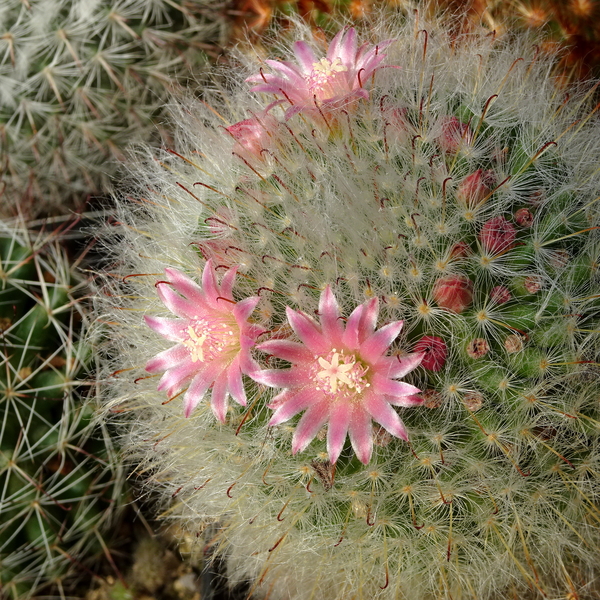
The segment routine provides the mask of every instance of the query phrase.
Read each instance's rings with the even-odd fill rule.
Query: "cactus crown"
[[[471,35],[451,42],[441,28],[412,18],[387,19],[361,47],[353,29],[342,30],[327,49],[298,25],[297,62],[268,60],[247,70],[258,97],[241,87],[223,91],[211,107],[183,108],[180,145],[142,166],[138,176],[145,189],[136,204],[120,201],[118,261],[112,264],[100,307],[104,319],[118,323],[108,349],[111,398],[107,405],[133,415],[124,443],[161,495],[168,514],[227,557],[232,579],[249,578],[270,597],[319,598],[492,598],[497,591],[545,597],[580,593],[592,585],[598,538],[598,412],[599,192],[597,122],[590,110],[592,92],[580,90],[565,98],[548,77],[549,63],[524,41],[511,45],[491,36]],[[210,298],[222,272],[222,287],[236,268],[231,303],[253,302],[245,322],[265,330],[249,342],[253,364],[231,368],[243,382],[244,402],[235,381],[218,372],[207,384],[209,362],[178,370],[163,357],[190,356],[178,331],[194,313],[183,314],[184,294],[173,281],[174,267]],[[286,88],[318,77],[331,77],[327,94],[291,98]],[[349,415],[337,408],[355,403],[354,390],[368,383],[378,392]],[[210,401],[230,394],[233,400],[223,422],[216,421]],[[192,397],[195,409],[186,419],[180,399]],[[175,295],[169,301],[163,290],[165,267]],[[378,61],[365,80],[361,75],[376,55]],[[386,365],[387,383],[375,379]],[[152,329],[142,325],[142,314],[151,319]],[[166,371],[158,385],[153,375]],[[321,369],[312,373],[309,358]],[[165,396],[165,377],[172,385]]]

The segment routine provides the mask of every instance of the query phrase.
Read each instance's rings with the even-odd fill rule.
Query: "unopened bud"
[[[486,251],[496,254],[512,247],[516,238],[516,229],[507,219],[502,216],[497,216],[489,220],[484,224],[479,236],[480,242]]]
[[[470,208],[473,208],[483,201],[492,191],[496,184],[496,178],[493,170],[485,170],[479,169],[474,172],[463,179],[457,190],[456,197],[460,202]]]
[[[471,412],[475,412],[480,409],[483,403],[483,395],[478,392],[467,392],[463,398],[463,401],[467,409]]]
[[[447,347],[442,338],[435,336],[423,336],[416,344],[414,348],[414,352],[424,352],[424,357],[420,365],[429,370],[436,372],[441,370],[446,363],[447,355]]]
[[[488,353],[490,348],[488,343],[485,339],[481,338],[476,338],[467,343],[466,350],[468,355],[472,358],[476,359],[480,358],[484,356]]]
[[[463,275],[450,275],[440,278],[435,282],[433,290],[433,298],[440,307],[445,308],[456,313],[462,313],[470,304],[473,297],[473,284],[470,279]]]
[[[423,405],[427,408],[432,409],[439,408],[443,402],[443,398],[441,393],[433,389],[428,389],[420,394],[423,399]]]
[[[507,353],[511,354],[520,352],[524,346],[523,340],[521,335],[512,334],[507,337],[504,342],[504,346],[507,352]]]
[[[490,293],[490,299],[495,303],[499,305],[503,304],[507,302],[511,299],[511,294],[508,288],[504,286],[495,286]]]
[[[469,126],[453,116],[444,118],[442,122],[442,131],[437,140],[440,148],[444,152],[453,154],[457,153],[464,144],[471,144],[473,137],[472,131]]]
[[[533,218],[534,220],[533,214],[529,209],[525,208],[521,208],[515,212],[514,216],[516,223],[522,227],[531,227],[533,224]]]
[[[450,252],[450,259],[455,259],[467,257],[471,252],[471,248],[466,242],[462,241],[455,244],[452,248]]]
[[[530,294],[534,294],[538,292],[542,287],[542,282],[540,278],[536,276],[527,276],[524,281],[523,284],[525,288]]]

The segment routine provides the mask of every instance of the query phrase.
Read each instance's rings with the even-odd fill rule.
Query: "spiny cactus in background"
[[[190,76],[190,70],[205,63],[208,41],[217,42],[223,28],[213,10],[204,16],[208,4],[200,0],[188,2],[181,0],[77,0],[37,1],[5,0],[0,8],[0,204],[0,213],[9,214],[19,208],[35,214],[50,207],[63,212],[75,202],[81,203],[88,194],[98,193],[116,171],[128,145],[136,141],[148,141],[161,131],[162,108],[166,97],[181,79]]]
[[[79,338],[87,327],[88,319],[81,297],[87,288],[59,244],[59,235],[51,232],[30,232],[24,226],[0,221],[0,515],[0,590],[3,598],[23,600],[55,585],[64,591],[67,574],[85,572],[85,556],[102,554],[104,529],[114,515],[121,488],[120,472],[107,432],[92,424],[94,408],[85,401],[91,387],[81,381],[91,360],[88,346]]]
[[[400,598],[410,599],[597,598],[600,550],[600,230],[600,124],[594,113],[593,85],[560,92],[551,76],[552,66],[530,39],[503,40],[491,35],[450,35],[442,24],[427,23],[411,12],[407,16],[387,14],[367,27],[360,47],[355,29],[343,29],[328,45],[297,24],[294,46],[280,48],[281,60],[252,61],[238,73],[238,85],[181,108],[179,138],[175,149],[140,159],[136,176],[140,191],[118,200],[118,224],[104,231],[109,268],[98,300],[99,320],[113,324],[105,349],[107,411],[128,415],[122,443],[158,498],[164,516],[186,529],[204,553],[225,556],[231,581],[249,580],[256,596],[299,599]]]

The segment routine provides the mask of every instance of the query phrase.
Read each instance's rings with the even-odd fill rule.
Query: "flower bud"
[[[484,224],[479,236],[480,241],[486,251],[496,254],[512,247],[517,236],[515,227],[503,216],[497,216],[489,220]]]
[[[447,356],[447,347],[442,338],[435,336],[424,336],[415,344],[414,352],[423,352],[425,355],[420,365],[431,371],[437,372],[441,370],[445,364]]]
[[[515,212],[514,218],[518,225],[522,227],[531,227],[533,224],[533,214],[529,209],[525,208],[521,208]]]
[[[458,201],[470,208],[477,206],[481,202],[491,193],[496,184],[496,178],[494,172],[490,170],[479,169],[474,172],[463,179],[457,190],[456,196]]]
[[[466,351],[469,356],[474,359],[480,358],[484,356],[489,352],[490,348],[488,343],[485,339],[481,338],[476,338],[467,343]]]
[[[233,151],[245,158],[252,157],[257,158],[262,160],[263,156],[261,151],[270,147],[271,143],[271,137],[276,128],[278,123],[275,118],[263,112],[260,116],[243,120],[224,129],[236,140]]]
[[[443,152],[454,154],[458,152],[463,144],[471,144],[473,137],[472,131],[469,126],[455,117],[445,117],[442,121],[442,131],[437,140],[440,148]]]
[[[490,298],[495,304],[500,305],[505,303],[509,301],[512,297],[510,292],[508,288],[504,286],[495,286],[490,292]]]
[[[433,298],[440,307],[445,308],[456,313],[461,313],[468,307],[472,300],[473,296],[473,284],[470,279],[463,275],[451,275],[440,278],[435,282],[433,290]]]

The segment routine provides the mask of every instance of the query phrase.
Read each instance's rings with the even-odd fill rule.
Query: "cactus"
[[[24,600],[56,584],[65,590],[67,575],[83,572],[83,560],[87,553],[103,554],[103,530],[113,517],[121,486],[120,470],[105,428],[97,428],[93,419],[94,409],[85,399],[92,388],[81,380],[90,363],[89,345],[80,339],[88,324],[85,305],[81,299],[86,287],[74,264],[70,263],[56,231],[28,231],[23,224],[0,221],[0,514],[0,589],[5,599]]]
[[[100,193],[117,169],[129,144],[136,141],[147,141],[167,132],[161,125],[161,110],[168,92],[189,75],[190,69],[204,64],[209,41],[223,42],[216,11],[207,12],[204,2],[125,0],[115,1],[61,0],[55,2],[7,0],[0,10],[0,116],[1,212],[6,216],[16,212],[16,206],[32,215],[51,209],[63,213],[67,205],[81,204],[89,194]]]
[[[135,172],[142,191],[119,198],[117,222],[103,232],[110,267],[97,297],[99,321],[114,324],[104,351],[106,411],[128,414],[122,443],[166,517],[185,529],[203,554],[225,557],[231,582],[247,580],[255,597],[307,599],[388,598],[432,599],[597,598],[600,533],[599,361],[600,141],[591,85],[561,93],[551,76],[552,66],[529,38],[499,39],[491,35],[459,35],[411,14],[390,15],[370,24],[359,48],[355,29],[346,27],[328,44],[297,23],[294,46],[280,46],[285,61],[248,59],[235,84],[181,108],[177,147],[139,162]]]

